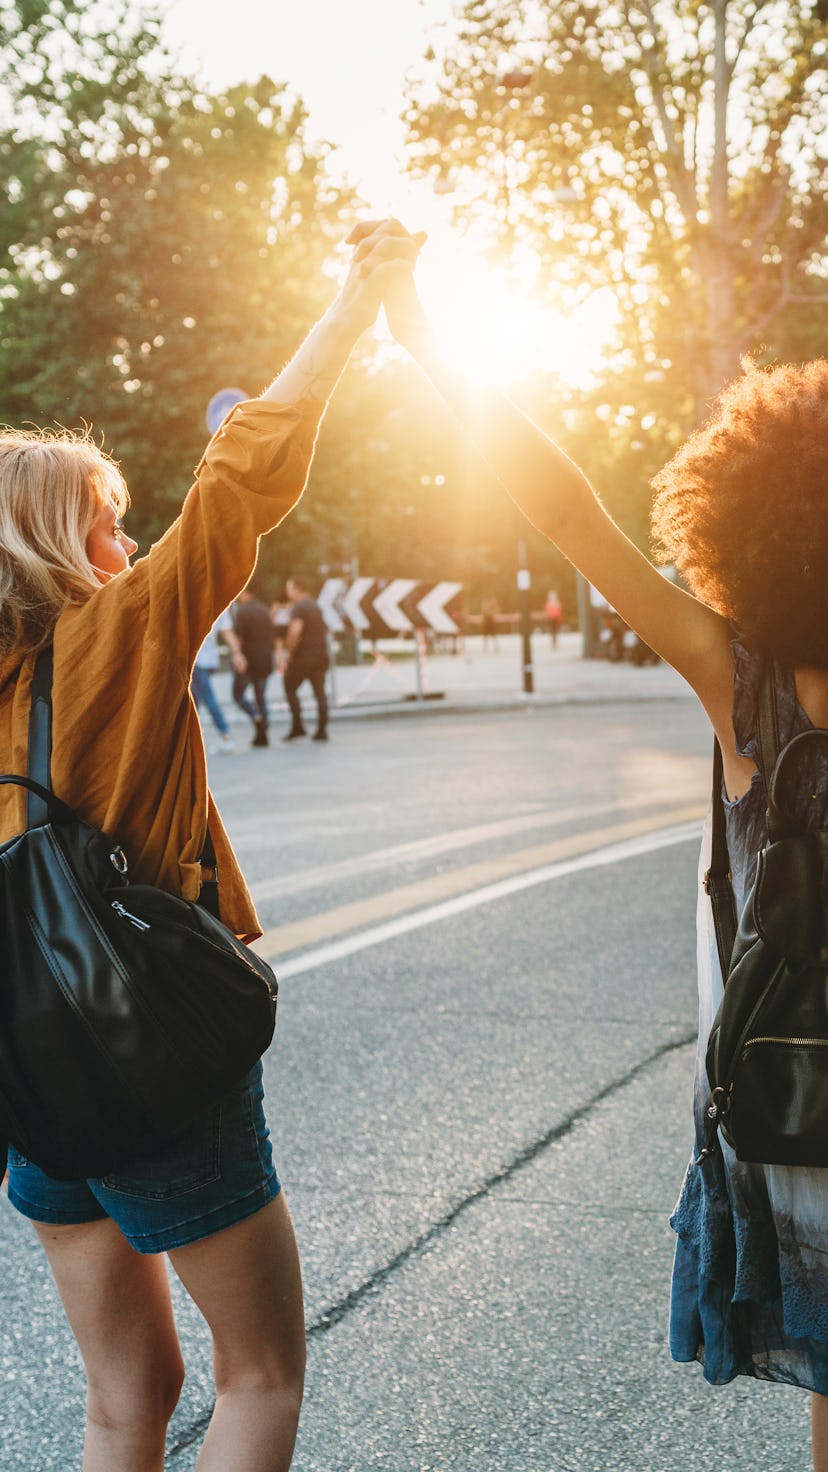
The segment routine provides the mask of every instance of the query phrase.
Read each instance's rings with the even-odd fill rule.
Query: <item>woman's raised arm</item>
[[[408,350],[457,415],[463,433],[488,464],[530,523],[547,536],[602,594],[632,628],[694,687],[718,731],[729,740],[732,690],[731,631],[725,618],[663,577],[613,522],[582,472],[563,450],[504,395],[492,389],[474,387],[449,369],[442,358],[435,333],[423,311],[410,275],[395,278],[385,298],[385,309],[393,336]]]

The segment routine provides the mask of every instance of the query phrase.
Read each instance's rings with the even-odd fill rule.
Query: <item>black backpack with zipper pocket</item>
[[[711,1093],[706,1112],[706,1139],[699,1160],[715,1152],[719,1130],[740,1160],[754,1163],[828,1167],[828,830],[807,827],[790,813],[783,797],[784,784],[819,743],[828,754],[828,730],[816,728],[800,733],[779,750],[772,663],[768,661],[759,693],[759,738],[762,768],[767,784],[767,843],[757,855],[756,874],[737,923],[730,879],[722,791],[722,755],[717,742],[714,757],[712,855],[705,883],[711,900],[725,992],[707,1045],[706,1066]]]
[[[185,900],[150,885],[130,883],[124,851],[113,838],[79,818],[50,788],[52,647],[39,654],[33,677],[27,777],[2,775],[0,782],[27,788],[27,829],[0,846],[0,1166],[8,1143],[56,1179],[96,1178],[132,1159],[151,1154],[240,1082],[270,1043],[274,1031],[277,987],[273,971],[200,903]]]

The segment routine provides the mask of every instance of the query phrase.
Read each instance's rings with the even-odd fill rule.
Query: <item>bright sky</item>
[[[534,364],[558,368],[573,383],[586,381],[614,317],[614,303],[596,296],[571,320],[540,312],[491,271],[450,228],[451,196],[437,196],[429,184],[405,178],[402,167],[404,132],[401,117],[406,70],[420,62],[432,38],[439,42],[457,9],[455,0],[223,0],[157,0],[167,19],[167,39],[189,68],[216,86],[258,78],[263,72],[299,93],[309,111],[309,137],[338,145],[334,164],[358,189],[373,213],[398,215],[411,229],[427,228],[430,237],[418,270],[422,294],[457,361],[506,383]]]
[[[421,58],[427,46],[430,27],[450,19],[454,0],[224,0],[161,0],[161,9],[167,13],[167,36],[189,62],[215,85],[256,78],[264,72],[289,85],[303,97],[310,113],[310,135],[341,145],[338,160],[374,207],[388,208],[389,195],[399,195],[403,130],[399,119],[405,70]]]

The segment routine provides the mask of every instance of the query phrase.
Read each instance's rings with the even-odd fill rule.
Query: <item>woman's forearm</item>
[[[578,534],[596,508],[596,498],[586,477],[572,460],[504,395],[493,389],[473,387],[446,366],[430,328],[424,323],[405,343],[428,378],[457,414],[463,429],[517,505],[537,529],[556,543],[569,556],[577,555]]]
[[[318,322],[293,357],[261,397],[280,404],[293,404],[307,399],[325,403],[330,398],[355,345],[368,323],[352,312],[338,298]]]
[[[309,334],[290,362],[284,368],[261,397],[280,404],[292,404],[306,399],[325,403],[331,395],[357,341],[374,322],[385,292],[396,281],[409,278],[423,238],[389,231],[389,222],[373,222],[351,236],[360,242],[353,255],[347,277],[335,301]]]

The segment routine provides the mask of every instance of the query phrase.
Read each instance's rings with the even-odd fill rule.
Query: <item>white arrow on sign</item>
[[[408,595],[416,585],[416,580],[399,578],[390,582],[387,587],[374,597],[373,606],[380,617],[389,628],[397,632],[410,632],[414,627],[411,621],[399,606],[400,601]]]
[[[450,582],[442,582],[437,584],[418,602],[417,607],[431,628],[438,633],[454,634],[459,631],[458,626],[445,610],[445,606],[462,588],[462,583]]]
[[[341,612],[355,630],[360,633],[370,627],[370,620],[361,606],[361,601],[373,584],[375,580],[369,577],[360,577],[353,582],[341,601]]]
[[[339,633],[344,630],[345,624],[340,612],[340,604],[346,585],[346,580],[342,578],[329,578],[324,583],[317,597],[317,602],[328,630],[332,633]]]

